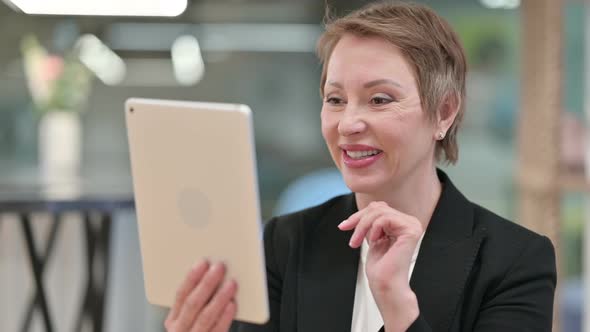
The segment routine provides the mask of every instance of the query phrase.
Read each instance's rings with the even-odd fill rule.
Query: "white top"
[[[365,268],[366,260],[369,248],[367,241],[362,242],[356,285],[351,332],[378,332],[383,325],[383,320],[376,304],[372,293],[369,286]],[[423,234],[418,242],[411,259],[409,271],[409,278],[411,277],[419,251],[424,234]]]

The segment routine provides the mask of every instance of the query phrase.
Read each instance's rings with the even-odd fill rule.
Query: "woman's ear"
[[[456,93],[449,93],[439,107],[437,112],[437,116],[436,125],[437,133],[442,132],[446,135],[450,127],[452,126],[461,106],[461,101],[459,97]]]

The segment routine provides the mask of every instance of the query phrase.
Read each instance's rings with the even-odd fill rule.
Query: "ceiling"
[[[54,38],[57,25],[74,22],[80,33],[92,33],[100,36],[108,31],[110,26],[116,22],[181,23],[199,24],[204,23],[298,23],[317,24],[322,21],[324,10],[324,1],[318,0],[189,0],[189,5],[187,9],[181,16],[174,18],[139,18],[83,17],[29,16],[14,11],[1,1],[9,0],[0,0],[0,36],[4,47],[0,47],[0,62],[18,56],[18,42],[25,33],[32,32],[40,36],[42,40],[50,41]],[[421,0],[420,3],[424,3],[435,8],[459,8],[463,10],[483,10],[479,0]],[[365,4],[369,0],[329,0],[330,5],[339,13],[346,12]],[[584,0],[567,0],[567,2],[581,2]],[[538,1],[536,0],[522,0],[526,1]]]

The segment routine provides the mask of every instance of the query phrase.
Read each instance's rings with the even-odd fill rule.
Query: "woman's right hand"
[[[235,296],[237,291],[237,283],[232,280],[225,280],[226,269],[222,263],[211,264],[204,260],[191,269],[186,278],[178,290],[175,302],[165,322],[165,327],[168,332],[227,332],[236,314]]]

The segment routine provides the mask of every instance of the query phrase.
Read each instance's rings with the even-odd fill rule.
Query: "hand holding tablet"
[[[169,332],[192,331],[202,331],[227,332],[236,314],[236,308],[235,297],[238,284],[233,280],[224,280],[225,272],[225,265],[218,263],[211,264],[207,261],[201,261],[190,271],[177,293],[176,300],[165,322],[165,327]]]

